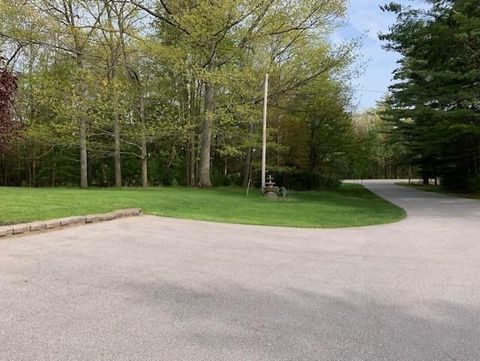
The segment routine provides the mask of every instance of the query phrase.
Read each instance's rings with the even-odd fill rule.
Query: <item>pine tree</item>
[[[415,161],[420,165],[424,178],[439,175],[442,179],[443,185],[449,188],[467,191],[480,187],[479,168],[480,143],[480,6],[476,0],[430,0],[431,5],[428,10],[414,9],[393,3],[385,6],[384,10],[397,14],[397,23],[390,29],[390,33],[381,35],[381,39],[387,42],[386,49],[398,52],[403,56],[395,73],[396,82],[391,88],[391,94],[384,116],[395,124],[398,131],[403,133],[409,147],[416,154]]]

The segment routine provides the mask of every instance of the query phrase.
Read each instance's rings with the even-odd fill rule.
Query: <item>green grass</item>
[[[418,184],[398,183],[399,185],[404,186],[410,187],[416,189],[424,191],[439,193],[447,195],[465,198],[476,199],[480,199],[480,192],[470,193],[453,192],[442,187],[438,185],[437,186],[430,184],[431,185]]]
[[[106,212],[121,208],[138,207],[143,209],[145,213],[154,215],[231,223],[322,228],[356,226],[388,223],[402,219],[405,215],[402,209],[380,198],[359,185],[343,184],[338,190],[317,192],[294,192],[288,200],[268,200],[254,191],[246,197],[245,190],[238,188],[215,188],[206,190],[178,187],[171,188],[129,189],[95,189],[85,190],[62,188],[24,188],[0,187],[0,224],[18,223],[36,220],[43,220],[69,216]]]

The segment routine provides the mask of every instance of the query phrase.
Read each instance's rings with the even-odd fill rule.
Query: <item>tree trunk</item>
[[[318,163],[318,154],[316,140],[315,142],[317,132],[317,128],[313,121],[311,121],[309,125],[310,129],[308,148],[309,146],[308,170],[312,174],[317,167]]]
[[[80,161],[80,188],[88,188],[88,170],[87,147],[87,124],[85,104],[85,99],[81,97],[80,102],[74,105],[79,106],[80,115],[79,124]],[[75,46],[76,56],[77,72],[79,76],[78,80],[79,84],[80,95],[84,97],[86,93],[86,88],[84,80],[82,76],[83,70],[83,52],[84,48],[78,36],[76,23],[75,22],[77,18],[77,14],[75,14],[72,2],[65,3],[65,16],[69,23],[68,25],[72,33]]]
[[[196,186],[196,173],[195,162],[196,158],[195,153],[195,145],[196,141],[195,134],[196,136],[194,129],[190,133],[189,138],[187,144],[187,162],[186,160],[187,168],[187,186]],[[196,104],[196,92],[192,90],[192,83],[189,79],[186,85],[187,97],[187,101],[188,117],[189,125],[194,127],[194,113],[197,109]]]
[[[205,85],[205,109],[204,120],[202,126],[200,138],[200,146],[199,185],[203,188],[212,186],[210,176],[211,147],[213,127],[213,120],[215,108],[213,83],[207,82]]]
[[[3,172],[3,185],[6,186],[7,186],[7,167],[6,163],[5,154],[2,154],[2,160],[3,168],[2,166]]]
[[[80,188],[88,188],[88,171],[87,148],[86,129],[87,127],[86,120],[83,115],[80,121]]]
[[[56,185],[56,163],[54,160],[53,164],[52,177],[52,187],[55,187]]]
[[[32,182],[31,186],[34,187],[36,187],[36,162],[35,153],[34,156],[32,160]]]
[[[249,146],[246,153],[244,169],[243,177],[243,181],[242,183],[244,187],[247,187],[251,176],[252,161],[253,155],[253,150],[251,146]],[[254,123],[250,121],[249,128],[249,139],[251,140],[254,134]]]
[[[423,175],[423,183],[424,185],[428,185],[430,184],[429,180],[429,176],[427,175]]]
[[[31,188],[32,186],[32,171],[31,162],[28,162],[28,160],[25,160],[25,168],[27,171],[28,183],[28,187]]]
[[[195,178],[196,180],[195,173],[195,146],[194,144],[195,138],[194,134],[192,134],[188,143],[187,148],[187,184],[190,186],[195,186]]]
[[[252,149],[250,146],[247,150],[247,151],[245,159],[245,163],[244,170],[243,181],[242,183],[244,187],[247,187],[250,179],[251,166],[252,154]]]
[[[143,189],[148,187],[148,162],[147,155],[148,157],[147,150],[147,140],[145,136],[145,135],[142,136],[141,145],[141,181]]]
[[[147,138],[145,120],[145,102],[143,90],[140,86],[139,88],[139,112],[141,123],[142,130],[141,139],[141,181],[143,189],[148,187],[148,161],[147,142]]]
[[[121,154],[120,131],[120,127],[119,123],[118,114],[115,114],[114,133],[114,138],[115,142],[114,149],[115,183],[116,188],[117,187],[121,187],[122,186],[122,182],[121,159]]]
[[[120,130],[119,115],[117,107],[118,103],[117,98],[117,91],[114,85],[116,77],[116,70],[118,58],[118,50],[113,31],[108,31],[108,44],[110,52],[110,61],[108,71],[108,84],[111,92],[110,96],[113,109],[114,125],[114,167],[115,187],[122,187],[121,155]],[[109,28],[113,30],[112,12],[112,8],[109,1],[104,1]],[[124,45],[122,40],[121,44]]]

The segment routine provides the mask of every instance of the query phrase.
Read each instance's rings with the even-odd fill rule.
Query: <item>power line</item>
[[[365,92],[376,93],[380,93],[384,94],[388,92],[386,90],[382,91],[378,90],[370,90],[364,89],[360,89],[356,91],[359,92]]]

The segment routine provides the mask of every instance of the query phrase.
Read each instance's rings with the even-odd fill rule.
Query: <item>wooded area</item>
[[[385,7],[386,11],[392,12],[398,16],[397,22],[391,29],[390,33],[380,37],[387,42],[386,49],[401,53],[402,58],[395,73],[395,83],[390,87],[391,92],[386,102],[383,117],[394,127],[392,134],[396,145],[403,150],[396,155],[404,154],[404,158],[419,167],[420,173],[427,184],[429,178],[440,178],[443,187],[467,192],[480,190],[480,3],[476,0],[431,0],[427,9],[413,9],[394,4]]]
[[[351,85],[356,73],[358,40],[341,44],[331,40],[335,30],[345,19],[348,3],[344,0],[195,0],[95,0],[28,0],[24,1],[0,0],[0,51],[2,55],[0,97],[0,185],[49,186],[114,186],[183,185],[206,187],[214,185],[260,185],[262,87],[265,74],[270,74],[270,88],[267,168],[280,185],[298,189],[311,189],[334,185],[344,178],[403,178],[418,177],[440,179],[446,187],[467,190],[480,188],[480,91],[480,6],[476,0],[430,0],[427,7],[417,9],[392,3],[382,9],[397,15],[397,22],[388,33],[380,36],[386,48],[402,55],[389,96],[375,109],[356,115]]]
[[[348,84],[349,66],[355,58],[355,43],[333,45],[328,39],[347,9],[344,0],[286,2],[279,0],[166,1],[131,1],[33,0],[20,2],[1,0],[2,23],[0,27],[1,48],[8,69],[15,72],[18,78],[14,117],[22,128],[6,153],[2,154],[1,183],[34,186],[78,185],[82,186],[182,184],[206,187],[233,183],[244,184],[258,179],[261,128],[262,84],[265,73],[270,73],[268,169],[281,177],[310,186],[337,180],[348,168],[352,133],[350,91]]]

